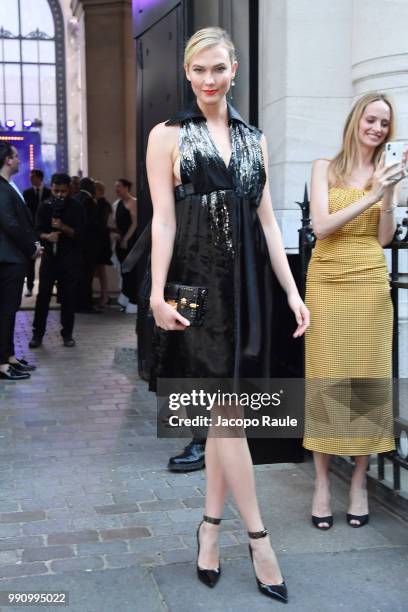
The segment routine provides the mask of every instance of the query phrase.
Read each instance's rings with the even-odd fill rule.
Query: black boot
[[[185,472],[199,470],[205,467],[205,441],[198,441],[193,439],[180,454],[170,458],[167,466],[170,471],[179,472]]]

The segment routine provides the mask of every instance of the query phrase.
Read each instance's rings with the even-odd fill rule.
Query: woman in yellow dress
[[[359,99],[350,112],[344,128],[342,150],[331,160],[319,159],[313,164],[311,191],[311,216],[317,241],[308,269],[306,303],[311,313],[311,324],[306,336],[306,406],[304,447],[313,451],[316,475],[311,521],[318,529],[328,529],[334,524],[330,506],[330,488],[328,469],[331,454],[355,456],[355,467],[352,475],[347,520],[352,527],[362,527],[369,519],[366,483],[366,475],[370,454],[394,450],[391,383],[392,379],[391,361],[393,313],[387,267],[382,247],[392,240],[396,228],[393,200],[394,187],[405,175],[406,155],[401,163],[386,167],[384,161],[384,144],[393,138],[395,129],[395,113],[388,97],[380,93],[370,93]]]

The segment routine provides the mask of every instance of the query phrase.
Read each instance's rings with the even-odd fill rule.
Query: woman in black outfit
[[[218,28],[206,28],[193,35],[185,49],[185,71],[196,98],[194,104],[165,123],[155,126],[150,134],[147,155],[147,170],[153,205],[152,238],[152,286],[150,301],[157,329],[151,385],[154,390],[157,378],[224,378],[235,379],[270,375],[271,303],[272,267],[287,295],[289,306],[295,315],[298,326],[293,336],[300,337],[308,326],[308,312],[300,297],[290,270],[273,210],[267,179],[267,143],[259,130],[247,124],[227,102],[226,97],[237,68],[234,47],[227,33]],[[206,467],[207,485],[204,517],[197,530],[198,551],[197,570],[199,579],[210,587],[214,587],[220,576],[218,542],[219,528],[227,491],[231,491],[248,532],[258,586],[263,595],[287,602],[287,589],[262,520],[256,495],[252,461],[245,436],[226,436],[210,432],[206,444]],[[194,326],[164,299],[164,288],[166,281],[208,289],[207,310],[201,327]],[[217,405],[210,415],[223,414],[226,407]]]
[[[100,295],[99,308],[103,310],[109,301],[107,271],[105,267],[113,265],[111,260],[112,254],[111,239],[110,234],[109,221],[112,214],[112,206],[105,197],[105,185],[100,181],[95,181],[95,196],[97,204],[98,232],[99,236],[97,248],[97,261],[96,274],[100,283]]]
[[[135,243],[138,237],[137,226],[137,203],[136,198],[131,195],[130,191],[132,184],[129,180],[121,178],[116,183],[116,193],[120,199],[116,206],[115,215],[115,223],[116,229],[119,235],[116,246],[116,252],[119,262],[122,263]],[[120,305],[126,309],[126,313],[130,314],[134,314],[136,310],[138,287],[138,283],[137,266],[130,273],[122,273],[122,290],[118,301]]]

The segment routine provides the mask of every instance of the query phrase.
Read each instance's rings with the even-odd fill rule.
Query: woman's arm
[[[385,192],[382,201],[380,211],[380,217],[378,227],[378,239],[382,247],[388,245],[393,239],[396,229],[396,221],[394,215],[394,208],[396,208],[396,204],[394,205],[394,188],[388,188]]]
[[[268,155],[265,137],[263,136],[261,140],[261,145],[264,159],[267,178],[258,212],[258,216],[261,223],[266,240],[272,267],[277,277],[280,284],[286,293],[289,305],[295,315],[298,327],[293,335],[295,337],[301,336],[309,325],[309,312],[301,299],[288,262],[283,243],[281,233],[274,214],[268,180]]]
[[[173,151],[177,145],[178,127],[167,127],[163,124],[158,124],[151,132],[149,136],[146,161],[149,186],[153,205],[151,262],[152,284],[150,302],[157,326],[167,330],[182,329],[189,325],[189,321],[180,315],[164,301],[164,289],[173,252],[176,229],[175,200],[173,190]]]
[[[397,164],[387,167],[384,166],[384,154],[373,176],[372,187],[369,192],[352,204],[343,209],[333,213],[329,213],[328,198],[328,173],[329,161],[320,159],[315,161],[312,168],[311,193],[311,214],[314,233],[318,239],[323,239],[337,231],[381,199],[392,183],[391,178],[397,171]]]

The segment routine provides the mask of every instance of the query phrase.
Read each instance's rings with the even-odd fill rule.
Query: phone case
[[[405,142],[399,141],[392,142],[387,142],[385,146],[385,167],[396,163],[401,162],[404,150],[407,146]]]

